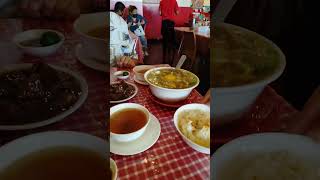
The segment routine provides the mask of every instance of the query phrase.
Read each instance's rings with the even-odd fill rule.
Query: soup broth
[[[107,40],[107,29],[104,27],[97,27],[93,29],[87,32],[89,33],[86,33],[90,36],[101,39],[103,39]]]
[[[114,113],[110,118],[110,129],[112,133],[121,134],[126,134],[134,132],[142,128],[147,122],[147,117],[143,111],[137,109],[131,108],[127,108],[129,109],[122,110]]]
[[[234,27],[215,26],[213,47],[211,59],[211,68],[215,70],[211,74],[211,79],[213,79],[213,87],[230,87],[253,83],[266,78],[273,74],[279,65],[279,61],[280,55],[276,49],[268,42],[259,36]]]
[[[174,69],[159,69],[161,70],[156,70],[149,73],[147,79],[154,85],[159,86],[164,88],[175,89],[182,89],[191,87],[197,84],[197,80],[196,76],[189,72],[184,70]]]
[[[90,150],[82,149],[84,148],[71,147],[65,146],[67,147],[56,147],[38,151],[30,154],[18,160],[9,166],[0,173],[0,179],[3,180],[69,180],[73,179],[80,180],[105,180],[108,172],[108,164],[105,158],[99,154]]]

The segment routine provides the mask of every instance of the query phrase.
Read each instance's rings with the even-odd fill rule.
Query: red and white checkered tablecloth
[[[166,180],[179,179],[198,180],[203,179],[208,180],[210,171],[210,156],[205,154],[200,153],[194,150],[185,143],[175,128],[173,122],[173,116],[176,108],[165,107],[153,102],[150,97],[151,96],[148,86],[144,86],[137,83],[136,84],[139,90],[136,96],[127,102],[137,103],[143,105],[154,115],[158,118],[161,126],[161,133],[157,142],[149,149],[136,155],[128,156],[123,156],[112,154],[112,158],[116,161],[119,171],[119,175],[118,173],[119,180],[130,179],[142,180],[149,179],[157,179]],[[198,92],[194,90],[189,98],[191,101],[196,102],[202,97]],[[133,73],[132,73],[129,81],[134,83],[133,78]],[[116,70],[114,69],[109,73],[111,74]]]
[[[107,98],[106,79],[107,74],[93,70],[81,64],[77,59],[75,55],[75,48],[78,43],[80,43],[79,38],[73,30],[71,22],[63,22],[55,21],[49,22],[45,20],[34,20],[2,19],[0,22],[1,33],[6,33],[8,37],[4,35],[0,36],[0,42],[10,40],[15,33],[28,29],[37,28],[44,28],[55,29],[63,32],[66,38],[62,48],[54,56],[43,58],[37,58],[25,55],[21,57],[19,63],[42,61],[66,67],[81,74],[87,81],[89,93],[88,92],[88,97],[83,105],[75,112],[61,121],[47,126],[31,130],[17,131],[0,131],[0,146],[7,142],[8,142],[22,136],[38,132],[54,130],[70,130],[88,133],[102,138],[106,138],[106,122],[108,110]],[[5,28],[5,32],[1,30]],[[5,39],[1,37],[6,37]]]
[[[211,135],[211,148],[212,152],[222,145],[238,137],[254,133],[271,132],[279,131],[283,125],[282,118],[289,115],[293,113],[297,112],[297,110],[287,102],[284,98],[280,96],[269,86],[267,86],[258,98],[251,108],[241,119],[237,120],[230,124],[225,125],[221,127],[214,127],[215,130],[211,129],[212,134]]]

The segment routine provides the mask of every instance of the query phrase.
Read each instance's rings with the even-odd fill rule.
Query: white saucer
[[[135,75],[134,74],[133,80],[134,78],[134,81],[142,85],[150,85],[146,82],[144,82],[137,79]]]
[[[92,59],[86,55],[84,50],[82,50],[82,45],[80,44],[79,43],[76,47],[76,56],[80,62],[84,65],[88,67],[96,70],[105,72],[109,72],[108,64],[99,63],[98,61]]]
[[[158,120],[155,116],[150,113],[150,121],[148,126],[147,127],[145,132],[141,137],[136,140],[129,142],[120,142],[116,141],[111,138],[110,139],[110,152],[111,152],[118,155],[134,155],[145,151],[154,145],[158,139],[160,135],[161,129],[160,124]]]

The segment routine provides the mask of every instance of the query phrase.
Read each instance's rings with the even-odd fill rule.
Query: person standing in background
[[[175,35],[174,26],[175,28],[174,16],[179,14],[178,8],[179,8],[176,0],[161,0],[159,6],[160,16],[162,16],[162,23],[161,32],[163,40],[163,54],[165,62],[168,57],[168,53],[169,54],[173,53],[171,52],[175,47]]]

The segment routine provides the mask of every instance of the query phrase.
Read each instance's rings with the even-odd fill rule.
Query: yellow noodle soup
[[[270,41],[259,35],[253,32],[251,32],[239,27],[228,25],[216,25],[214,31],[214,36],[213,47],[211,51],[211,68],[215,70],[211,72],[211,78],[213,83],[213,87],[229,87],[240,86],[257,82],[265,79],[273,75],[280,67],[280,61],[282,57],[279,51]]]
[[[153,85],[164,88],[173,89],[184,89],[189,88],[195,86],[198,82],[198,78],[192,73],[188,71],[180,69],[169,68],[167,69],[157,69],[150,72],[147,76],[147,80]]]

